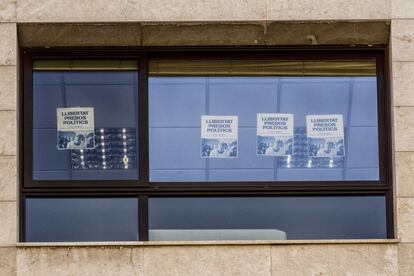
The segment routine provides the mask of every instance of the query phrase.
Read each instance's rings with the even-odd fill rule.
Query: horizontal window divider
[[[368,196],[373,195],[385,195],[388,193],[384,191],[324,191],[325,192],[319,191],[295,191],[291,190],[287,191],[274,191],[270,190],[264,191],[215,191],[209,190],[207,191],[182,191],[173,193],[164,191],[159,191],[156,193],[148,193],[148,197],[158,197],[156,196],[165,197],[198,196],[202,197],[207,196],[216,197],[230,197],[239,196],[243,197],[262,196],[266,197],[267,196],[330,196],[335,195],[340,196],[349,195],[347,196],[358,195],[364,195]]]
[[[44,180],[40,181],[33,181],[30,183],[24,185],[24,188],[34,188],[32,187],[41,188],[54,187],[55,189],[66,188],[89,188],[87,187],[95,188],[114,187],[112,188],[131,187],[147,186],[146,182],[142,181],[132,180],[112,180],[114,181],[108,180],[65,180],[61,181],[51,180]]]
[[[276,182],[258,181],[254,181],[244,182],[240,181],[232,182],[222,182],[219,181],[215,182],[149,182],[149,187],[196,187],[194,186],[203,187],[268,187],[304,187],[308,188],[323,187],[327,188],[332,187],[350,187],[354,188],[363,187],[386,187],[388,183],[377,181],[280,181]]]
[[[99,197],[107,198],[116,197],[138,197],[143,194],[132,191],[123,191],[125,192],[104,190],[98,192],[91,190],[83,190],[81,191],[77,190],[67,191],[69,190],[62,191],[58,191],[54,190],[50,190],[32,191],[24,191],[25,197],[58,197],[62,198],[73,197],[86,197],[84,198]]]
[[[116,189],[125,188],[130,188],[137,189],[141,188],[150,189],[154,188],[157,189],[184,188],[183,189],[198,187],[204,189],[219,188],[217,189],[230,188],[240,188],[244,189],[248,188],[259,189],[257,188],[266,189],[273,188],[277,189],[292,188],[298,189],[302,187],[310,190],[319,188],[329,189],[333,188],[334,189],[343,188],[348,189],[359,189],[364,188],[371,189],[375,189],[379,187],[386,187],[391,188],[387,183],[372,181],[340,181],[342,182],[332,181],[296,182],[256,182],[252,181],[248,182],[149,182],[129,180],[121,181],[109,181],[89,180],[73,181],[69,180],[61,181],[46,181],[35,182],[34,180],[33,185],[25,185],[24,188],[32,188],[37,189],[52,187],[55,189],[61,189],[66,188],[70,189],[77,188],[84,189],[91,188],[95,189],[108,188]]]
[[[117,197],[121,198],[124,197],[138,197],[142,196],[155,197],[185,197],[189,196],[196,197],[232,197],[236,196],[245,197],[261,196],[265,197],[276,196],[342,196],[373,196],[378,195],[387,196],[388,191],[377,190],[375,191],[368,191],[364,190],[358,191],[355,190],[351,191],[276,191],[216,191],[212,190],[204,191],[187,190],[185,191],[166,191],[126,192],[117,191],[117,192],[110,191],[102,192],[87,192],[83,191],[73,192],[58,192],[54,191],[46,192],[25,192],[25,197],[58,197],[62,198],[81,197],[89,198],[94,197],[110,198]]]
[[[323,186],[319,185],[315,186],[299,186],[295,185],[273,186],[238,186],[234,185],[218,186],[201,186],[188,185],[184,186],[150,186],[146,187],[124,188],[113,187],[111,188],[59,188],[23,188],[21,192],[38,194],[47,193],[67,194],[74,193],[80,193],[103,194],[107,193],[114,194],[118,193],[123,195],[128,193],[137,194],[155,194],[166,193],[177,194],[190,192],[193,193],[224,193],[228,194],[235,193],[262,193],[277,192],[284,193],[288,192],[295,193],[310,193],[353,192],[359,193],[363,192],[372,193],[378,192],[383,193],[390,191],[392,187],[382,186],[362,186],[358,187],[342,186]]]

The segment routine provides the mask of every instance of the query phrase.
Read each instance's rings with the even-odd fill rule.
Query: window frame
[[[120,48],[79,48],[45,49],[21,49],[19,108],[19,136],[20,216],[19,231],[20,241],[25,242],[25,197],[85,197],[134,196],[139,199],[139,241],[148,241],[148,197],[215,196],[270,196],[281,195],[312,196],[345,195],[385,195],[386,206],[387,238],[394,238],[392,154],[391,131],[391,100],[390,95],[388,50],[387,46],[375,47],[320,47],[293,47],[288,48],[278,47],[164,47]],[[350,59],[376,59],[377,72],[378,155],[379,165],[379,181],[254,181],[244,182],[149,182],[149,160],[148,61],[152,59],[212,59],[214,58],[239,59],[327,60]],[[133,59],[138,61],[138,124],[139,180],[32,180],[33,139],[32,135],[33,123],[32,117],[33,105],[33,62],[38,59]]]

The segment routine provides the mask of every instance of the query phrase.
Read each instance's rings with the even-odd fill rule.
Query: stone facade
[[[269,244],[264,243],[250,244],[228,244],[222,243],[210,244],[204,243],[170,244],[153,242],[122,245],[93,245],[61,246],[57,247],[41,245],[19,247],[17,251],[17,275],[43,275],[47,274],[58,275],[270,275],[385,275],[398,275],[398,248],[397,244],[374,242],[366,244],[348,242],[344,244],[332,242],[328,243],[291,243]],[[404,247],[403,255],[412,256],[409,247]],[[404,269],[409,271],[410,264],[405,260]]]
[[[255,275],[414,275],[414,186],[412,182],[414,159],[414,1],[396,0],[215,0],[208,1],[194,0],[89,0],[0,0],[0,148],[0,275]],[[365,45],[390,44],[391,88],[393,103],[393,121],[396,199],[396,241],[350,241],[268,243],[239,244],[235,243],[221,244],[167,244],[139,243],[124,245],[107,244],[59,246],[42,245],[32,246],[17,244],[18,204],[17,116],[18,64],[18,47],[83,46],[196,45],[306,45],[315,44],[308,36],[313,34],[317,44]]]
[[[392,77],[392,86],[394,113],[395,161],[396,212],[397,228],[397,235],[401,242],[399,245],[399,275],[409,275],[413,273],[414,269],[414,195],[413,184],[409,177],[409,172],[414,169],[410,165],[410,159],[414,154],[414,148],[408,144],[411,139],[407,135],[411,130],[412,126],[407,122],[414,119],[413,115],[414,106],[410,94],[412,94],[410,87],[413,77],[409,72],[414,63],[414,48],[413,44],[414,30],[409,27],[414,25],[414,4],[410,1],[392,0],[391,5],[391,19],[392,24],[390,45],[391,43]]]

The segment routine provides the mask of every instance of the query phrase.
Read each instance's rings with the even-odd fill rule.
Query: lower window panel
[[[306,239],[383,239],[387,238],[385,196],[307,196],[299,197],[287,196],[281,197],[179,197],[170,198],[162,197],[149,199],[149,240],[270,240],[287,239],[291,240]]]
[[[138,240],[138,198],[50,198],[28,197],[25,202],[26,213],[25,214],[25,241],[30,242],[61,242],[84,241],[134,241]]]
[[[148,201],[149,240],[283,240],[320,239],[387,239],[385,196],[261,196],[259,197],[150,197]],[[127,197],[118,198],[98,197],[91,198],[79,197],[27,197],[25,203],[25,241],[30,242],[112,241],[138,241],[138,199]]]

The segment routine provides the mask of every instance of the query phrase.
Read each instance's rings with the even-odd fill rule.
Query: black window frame
[[[376,47],[208,47],[152,47],[130,48],[96,48],[20,49],[21,61],[20,65],[19,122],[19,166],[20,184],[19,235],[21,243],[25,241],[25,197],[137,197],[139,201],[139,241],[148,241],[148,197],[172,197],[193,196],[197,197],[222,196],[330,196],[359,195],[383,195],[386,200],[387,239],[394,239],[394,223],[391,127],[391,102],[389,82],[388,46]],[[152,59],[218,59],[248,59],[318,60],[375,59],[377,70],[377,94],[379,165],[379,181],[269,181],[229,182],[149,182],[148,99],[148,61]],[[139,180],[32,180],[33,139],[32,134],[33,121],[32,117],[33,105],[33,60],[43,60],[70,59],[133,59],[138,61],[138,97],[139,135],[138,139],[139,153]]]

